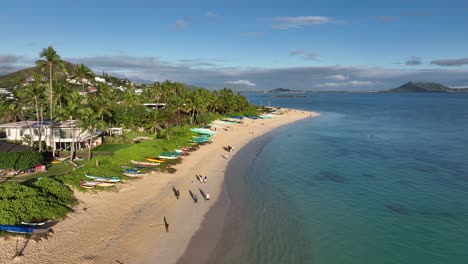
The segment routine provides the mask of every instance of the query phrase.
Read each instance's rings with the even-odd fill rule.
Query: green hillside
[[[37,73],[46,76],[49,74],[48,69],[41,70],[40,67],[35,66],[21,70],[15,72],[0,76],[0,87],[5,88],[11,88],[23,82],[26,78],[31,77],[33,73]],[[71,73],[73,72],[74,64],[64,61],[64,65],[67,72]],[[55,71],[54,76],[60,79],[65,79],[66,75],[63,73]]]

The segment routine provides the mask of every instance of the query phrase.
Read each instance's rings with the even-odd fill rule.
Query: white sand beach
[[[199,228],[207,212],[222,192],[225,171],[230,158],[254,138],[285,124],[318,115],[317,113],[294,110],[287,110],[285,114],[275,116],[271,119],[245,119],[243,124],[227,125],[221,126],[229,127],[228,131],[217,129],[219,133],[213,137],[213,143],[202,146],[198,150],[183,158],[182,163],[175,166],[177,172],[173,174],[165,173],[156,173],[134,181],[128,181],[120,185],[116,191],[91,194],[75,193],[79,203],[72,214],[52,228],[54,232],[49,239],[38,242],[30,240],[21,257],[15,257],[17,250],[22,248],[27,241],[21,237],[9,237],[0,239],[0,263],[58,263],[62,264],[75,263],[175,263],[185,251],[190,240]],[[207,183],[197,181],[195,174],[207,176]],[[210,195],[210,200],[205,201],[200,193],[199,188]],[[180,192],[180,199],[176,199],[172,189],[174,185]],[[196,204],[190,196],[189,189],[199,197]],[[222,148],[231,145],[235,150],[230,153]],[[166,232],[164,225],[164,216],[169,224],[169,232]],[[221,155],[229,155],[226,159]]]

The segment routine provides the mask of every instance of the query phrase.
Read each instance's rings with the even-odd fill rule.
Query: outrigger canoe
[[[165,162],[165,160],[164,160],[153,158],[148,157],[145,159],[151,162],[153,162],[160,163]]]
[[[130,160],[132,164],[139,166],[149,167],[154,166],[160,165],[160,163],[148,162],[142,162],[131,160]]]
[[[34,230],[34,227],[30,226],[24,226],[6,225],[0,225],[0,231],[3,231],[15,233],[21,233],[32,234]]]
[[[84,188],[89,189],[96,187],[97,183],[98,182],[96,182],[85,181],[81,183],[80,186],[80,187]]]
[[[107,187],[114,186],[114,183],[106,182],[100,182],[95,186],[103,187]]]
[[[85,176],[88,178],[93,179],[93,181],[98,182],[105,182],[112,183],[119,182],[120,180],[120,178],[115,176],[113,177],[108,178],[95,176],[90,175],[86,174]]]
[[[125,176],[130,177],[142,177],[148,175],[145,173],[124,173]]]

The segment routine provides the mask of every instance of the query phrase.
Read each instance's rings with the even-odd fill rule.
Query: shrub
[[[4,152],[0,153],[0,168],[7,169],[12,169],[19,170],[31,168],[35,166],[43,163],[43,157],[40,153],[32,151],[26,151],[24,152]]]

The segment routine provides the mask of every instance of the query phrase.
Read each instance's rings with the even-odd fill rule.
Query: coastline
[[[227,199],[223,195],[225,172],[231,157],[227,161],[221,156],[228,153],[221,148],[228,145],[236,146],[235,152],[229,155],[235,155],[237,151],[254,139],[280,126],[317,115],[316,113],[297,110],[291,110],[286,113],[267,120],[246,120],[244,125],[232,125],[230,131],[222,131],[215,136],[213,142],[190,154],[181,164],[174,167],[178,170],[175,174],[159,173],[148,176],[141,180],[123,183],[117,191],[94,194],[86,194],[76,193],[79,204],[73,213],[54,227],[54,234],[46,241],[36,242],[17,237],[0,240],[0,263],[174,263],[186,252],[190,242],[199,229],[206,217],[218,221],[223,219],[223,215],[218,213],[213,216],[210,209],[216,209]],[[189,196],[189,190],[201,197],[199,189],[210,193],[212,200],[194,203]],[[195,174],[208,175],[208,183],[200,183],[196,181]],[[14,258],[16,250],[28,242],[22,257]],[[178,201],[172,192],[172,185],[181,191],[181,196]],[[218,229],[210,233],[210,238],[220,236],[221,226],[217,226]],[[169,232],[165,232],[163,222],[165,216],[169,222]]]
[[[257,137],[248,142],[243,148],[238,151],[238,155],[235,155],[227,166],[224,178],[223,189],[219,198],[206,214],[200,227],[190,241],[187,249],[177,262],[179,264],[189,263],[194,264],[203,263],[207,264],[222,263],[224,251],[229,249],[221,243],[221,238],[224,240],[229,240],[235,237],[237,227],[242,224],[242,216],[236,213],[247,201],[243,198],[242,187],[239,182],[244,181],[243,176],[248,169],[251,163],[271,138],[274,136],[276,129]]]

